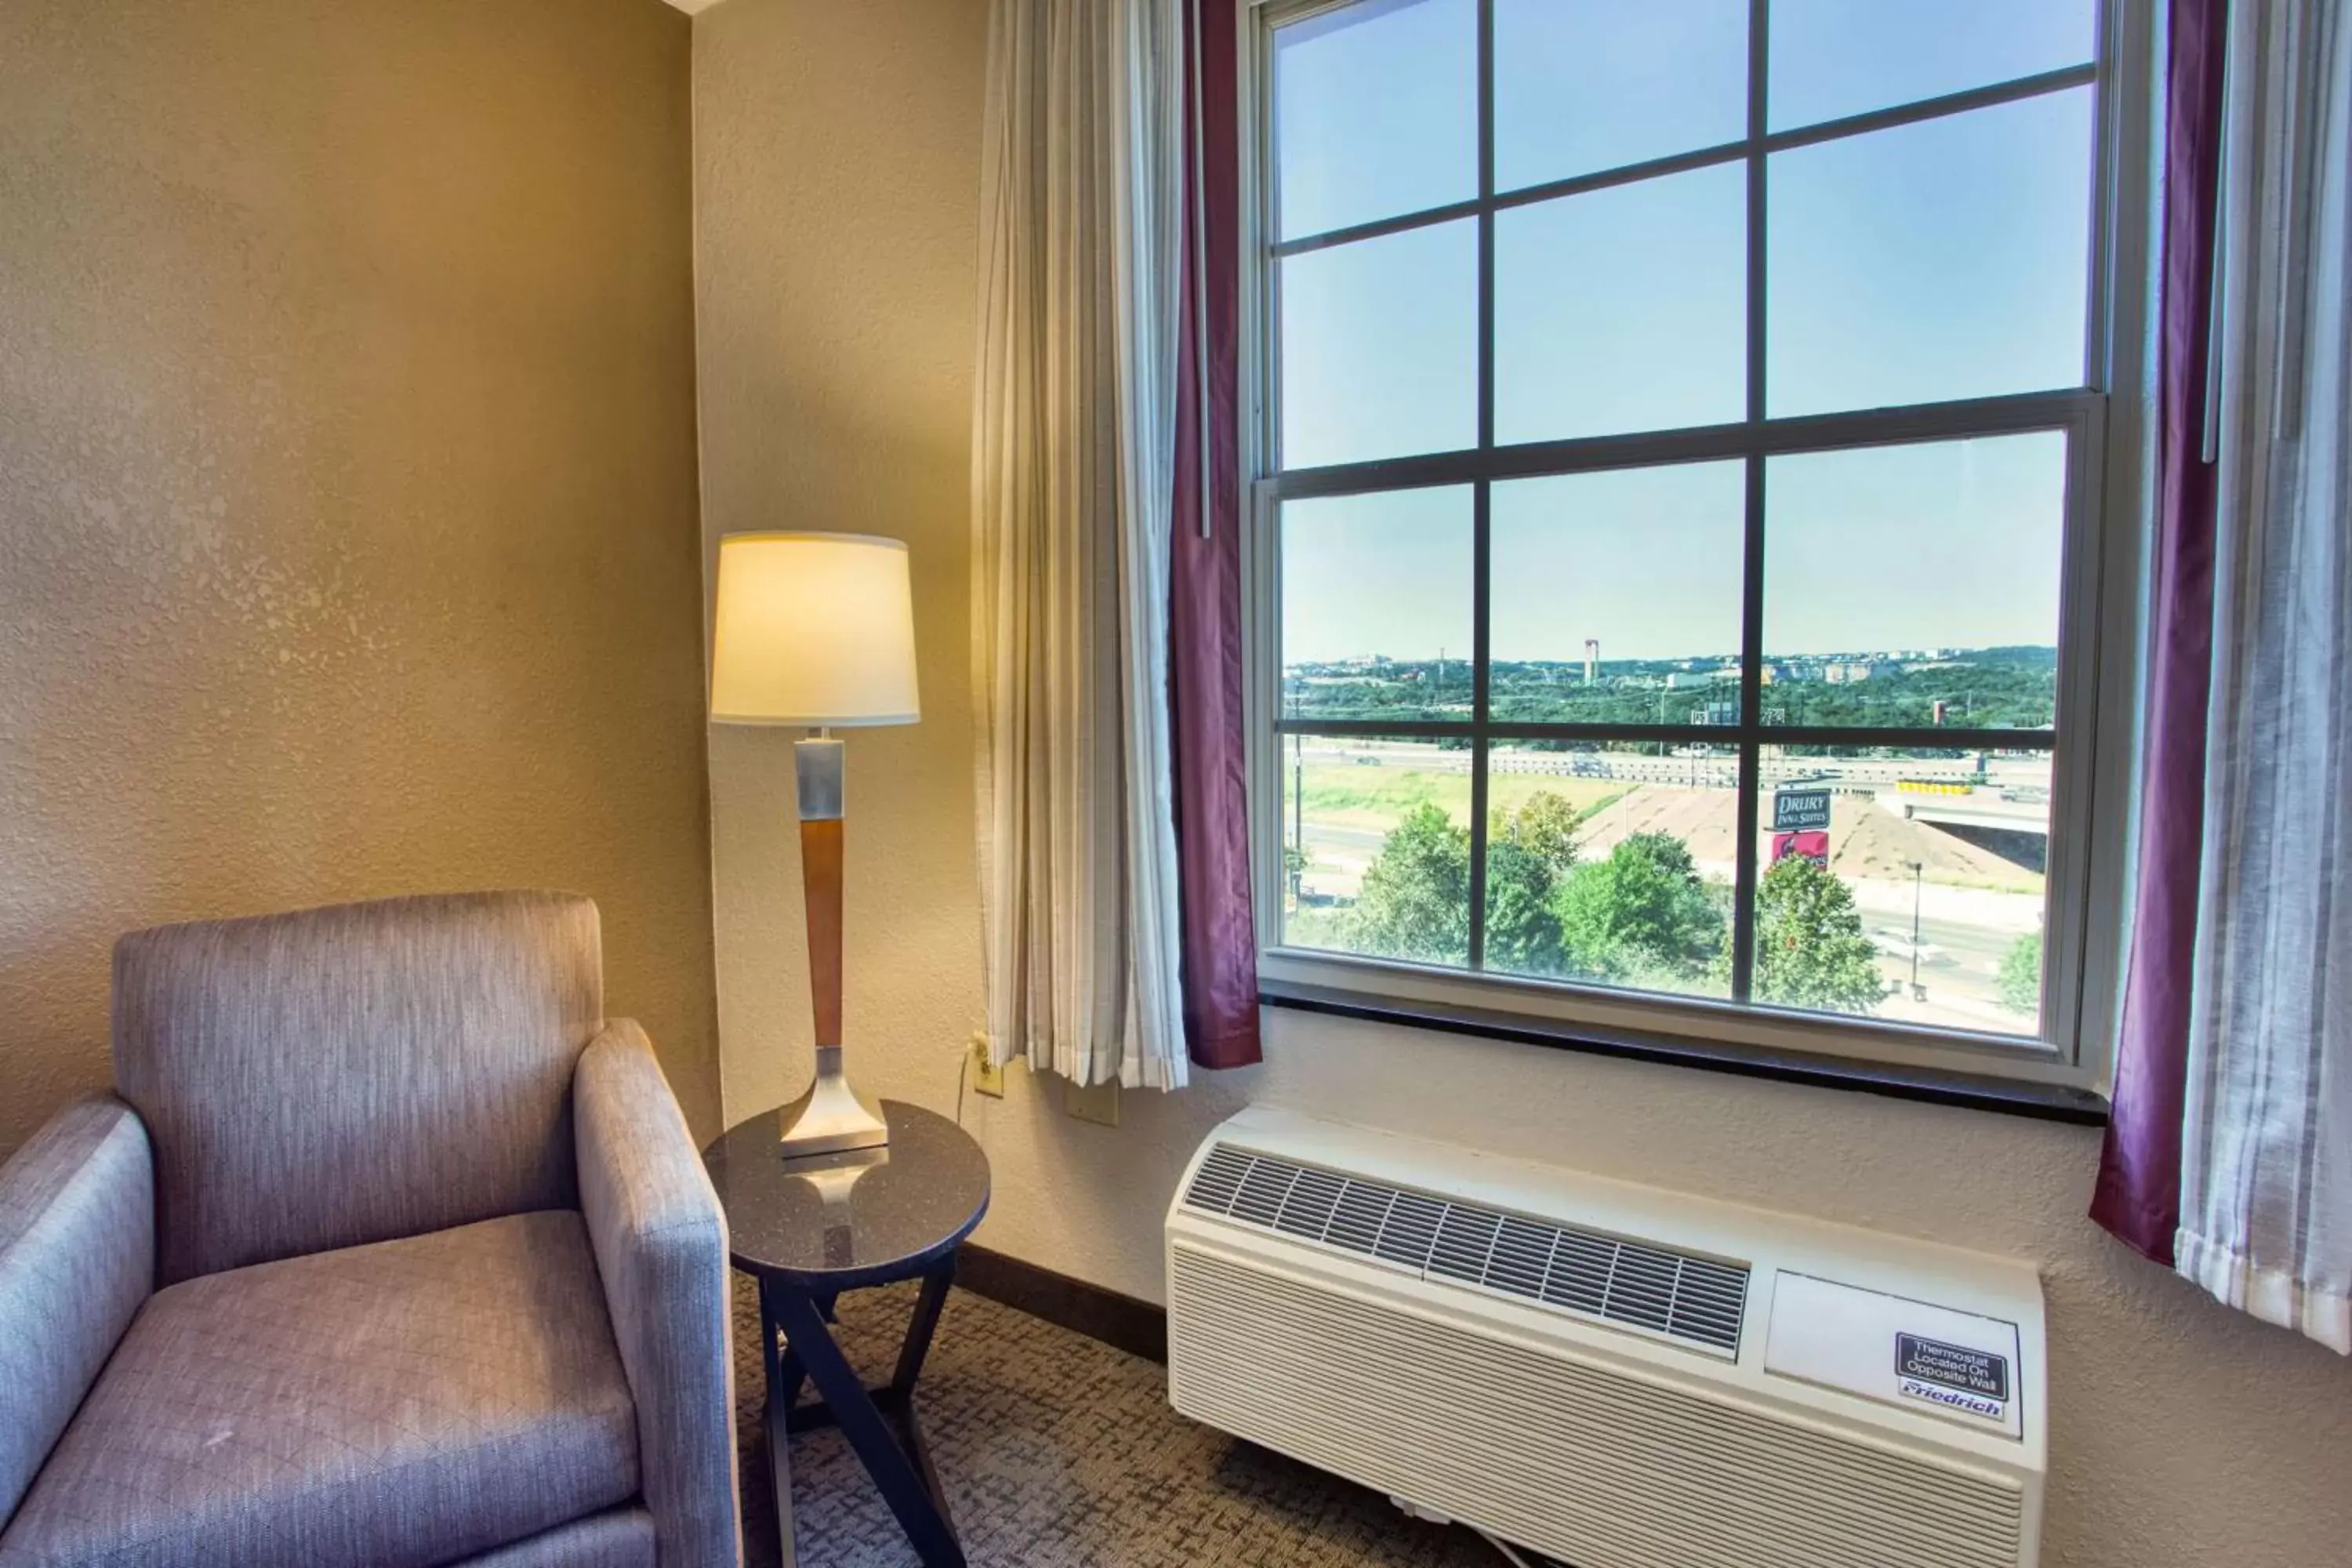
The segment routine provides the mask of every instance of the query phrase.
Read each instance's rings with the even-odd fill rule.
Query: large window
[[[2116,216],[2118,91],[2105,6],[2091,0],[1363,0],[1263,5],[1256,14],[1254,448],[1262,926],[1275,973],[1370,990],[1412,985],[1514,1006],[1786,1040],[1792,1026],[1862,1055],[1908,1046],[2043,1064],[2071,1060],[2102,950],[2100,685],[2124,679],[2127,595],[2114,592],[2110,407],[2117,301],[2135,288]]]

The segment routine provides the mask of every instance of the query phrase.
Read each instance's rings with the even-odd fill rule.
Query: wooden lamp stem
[[[839,817],[824,820],[802,820],[800,832],[815,1043],[819,1050],[842,1045],[843,937],[844,885],[843,880],[844,821]]]
[[[814,1031],[815,1079],[808,1093],[782,1111],[781,1148],[784,1156],[826,1154],[886,1145],[887,1126],[860,1104],[845,1081],[842,1062],[844,885],[843,743],[821,732],[795,745],[795,765]]]

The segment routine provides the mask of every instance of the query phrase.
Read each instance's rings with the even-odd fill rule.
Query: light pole
[[[1915,911],[1911,959],[1911,987],[1914,1002],[1925,1002],[1924,989],[1919,980],[1921,931],[1921,901],[1924,876],[1924,862],[1915,861],[1912,866],[1915,872]]]
[[[1303,840],[1303,737],[1294,734],[1294,777],[1293,782],[1294,840],[1289,878],[1292,906],[1296,909],[1301,905],[1305,857]]]

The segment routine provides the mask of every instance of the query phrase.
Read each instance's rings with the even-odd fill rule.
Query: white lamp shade
[[[711,717],[717,722],[809,727],[914,723],[919,718],[908,552],[902,542],[870,536],[825,533],[766,532],[725,535],[719,542],[714,629]]]

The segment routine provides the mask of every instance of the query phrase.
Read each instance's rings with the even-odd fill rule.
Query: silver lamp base
[[[810,1090],[781,1110],[779,1152],[785,1159],[886,1146],[889,1139],[887,1125],[860,1102],[842,1074],[840,1047],[821,1047],[816,1050],[817,1074]]]

